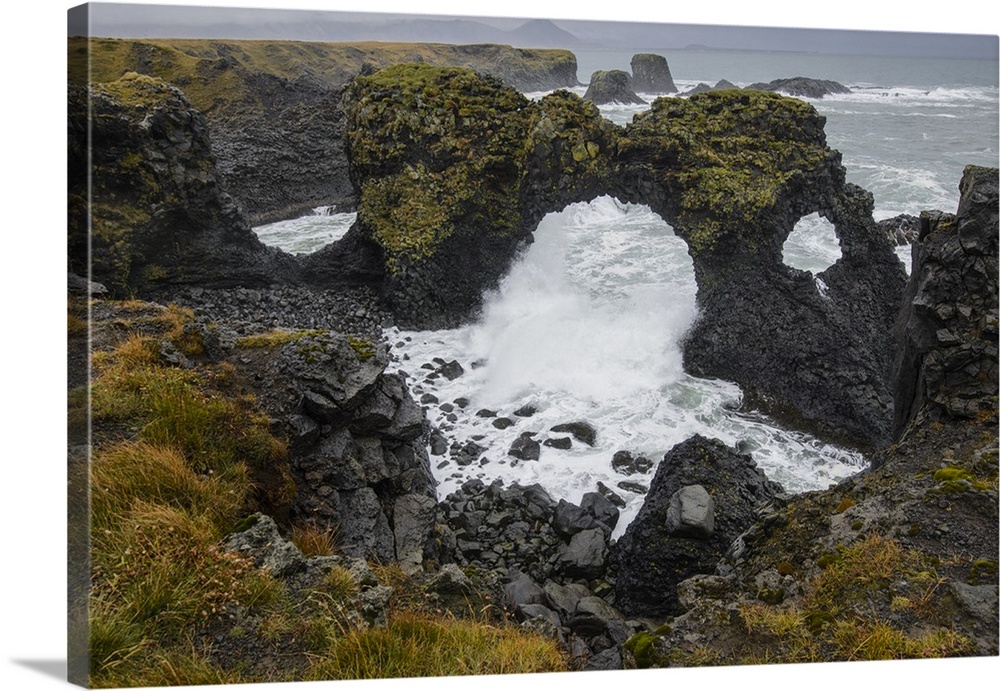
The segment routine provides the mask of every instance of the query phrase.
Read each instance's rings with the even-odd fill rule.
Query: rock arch
[[[366,257],[369,276],[380,275],[382,293],[402,324],[422,328],[450,327],[471,317],[481,305],[482,294],[505,274],[516,252],[545,214],[605,194],[651,207],[686,241],[694,264],[700,316],[685,341],[685,365],[692,373],[737,381],[753,406],[857,446],[874,446],[889,440],[892,403],[889,386],[890,332],[906,278],[901,265],[872,218],[872,196],[846,180],[839,153],[826,146],[823,117],[805,102],[767,92],[725,90],[681,98],[660,98],[623,128],[604,120],[595,106],[564,90],[533,102],[497,81],[466,70],[402,64],[354,81],[344,96],[350,174],[359,196],[358,220],[349,242]],[[810,274],[783,265],[782,246],[798,219],[815,211],[832,222],[841,244],[842,258],[822,274],[828,293],[819,294]],[[344,249],[331,248],[307,259],[306,273],[318,282],[331,275],[331,259]]]
[[[302,260],[262,246],[216,181],[204,121],[176,90],[157,80],[132,75],[92,95],[102,116],[91,121],[104,158],[94,161],[90,204],[95,276],[120,292],[178,284],[217,286],[288,282],[330,287],[362,283],[378,287],[400,323],[425,329],[456,325],[477,313],[484,292],[506,274],[513,258],[547,213],[606,194],[651,207],[687,243],[697,281],[699,317],[684,343],[685,367],[694,374],[735,380],[755,406],[860,446],[888,442],[892,405],[888,382],[891,328],[906,279],[900,263],[871,217],[872,195],[846,181],[839,154],[825,146],[824,120],[809,104],[775,94],[742,90],[716,91],[687,98],[661,98],[624,128],[606,121],[595,106],[564,90],[534,102],[496,80],[462,69],[400,64],[355,80],[344,94],[351,182],[359,193],[358,221],[345,239]],[[798,218],[815,211],[832,222],[841,244],[842,258],[821,275],[829,290],[820,296],[810,275],[782,264],[782,245]],[[86,169],[86,93],[81,89],[71,92],[71,269],[86,271],[87,176],[75,174]]]

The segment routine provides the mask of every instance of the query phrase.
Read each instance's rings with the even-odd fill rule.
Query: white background
[[[75,3],[40,0],[16,0],[5,5],[3,52],[2,119],[3,164],[0,211],[2,298],[3,425],[0,543],[0,625],[2,629],[0,679],[5,690],[47,689],[64,687],[65,643],[65,44],[66,10]],[[556,0],[511,0],[491,5],[444,0],[423,0],[420,5],[390,0],[369,0],[365,3],[305,0],[183,2],[160,0],[158,4],[209,4],[218,6],[359,11],[412,12],[417,5],[423,13],[769,26],[809,27],[998,34],[997,13],[992,2],[940,3],[896,3],[897,11],[870,0],[789,3],[781,2],[623,3]],[[544,689],[565,684],[593,689],[623,683],[656,687],[687,685],[789,686],[813,689],[888,688],[927,689],[995,682],[1000,676],[1000,658],[962,660],[627,672],[420,681],[318,682],[305,688],[344,690],[461,689],[502,689],[514,683],[526,689]],[[239,689],[283,689],[277,685],[246,685]]]

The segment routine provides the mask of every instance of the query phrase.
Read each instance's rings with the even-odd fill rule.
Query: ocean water
[[[429,419],[457,444],[473,441],[486,449],[479,460],[461,467],[448,453],[431,458],[442,498],[469,478],[542,484],[554,497],[577,502],[601,482],[627,502],[616,535],[636,515],[653,472],[626,476],[615,472],[610,464],[615,451],[626,450],[658,462],[673,445],[696,433],[717,437],[748,452],[768,475],[793,492],[823,488],[864,468],[864,456],[779,426],[764,417],[737,412],[741,391],[732,383],[694,378],[682,371],[680,340],[696,316],[694,273],[683,241],[649,208],[602,197],[545,217],[530,245],[495,292],[488,296],[481,318],[461,329],[427,332],[386,331],[397,369],[405,372],[417,397],[430,393],[440,402],[426,406]],[[919,60],[766,53],[655,52],[665,55],[680,90],[725,78],[739,85],[799,75],[840,81],[854,92],[811,102],[827,119],[828,144],[842,153],[849,180],[874,193],[876,220],[927,209],[956,210],[961,173],[966,164],[997,166],[998,63],[985,61]],[[346,231],[354,215],[318,214],[257,229],[262,240],[296,253],[310,252]],[[841,254],[831,225],[814,214],[801,220],[785,245],[785,262],[817,273],[833,263]],[[506,453],[514,439],[528,431],[539,441],[569,436],[550,431],[557,424],[583,420],[598,430],[593,448],[575,439],[567,450],[544,446],[538,461],[518,461]],[[578,56],[581,82],[595,69],[629,69],[630,52],[580,52]],[[460,362],[466,373],[457,379],[427,378],[435,359]],[[627,122],[645,106],[604,106],[601,113],[619,125]],[[513,413],[527,403],[538,411],[528,418]],[[909,265],[908,248],[899,248],[900,260]],[[503,429],[494,424],[500,417],[515,423]],[[480,410],[493,411],[497,417],[477,416]],[[453,401],[469,399],[464,409]]]

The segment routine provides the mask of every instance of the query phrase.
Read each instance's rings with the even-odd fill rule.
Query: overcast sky
[[[527,18],[462,17],[470,21],[456,22],[456,15],[413,15],[306,10],[93,3],[91,7],[91,33],[98,36],[145,37],[267,38],[302,40],[396,40],[466,42],[509,42],[526,46],[537,40],[539,47],[647,49],[681,49],[693,44],[718,48],[760,50],[784,50],[829,53],[997,59],[998,43],[996,35],[888,31],[779,28],[693,24],[590,21],[577,18],[556,20],[555,25],[573,36],[550,30],[544,39],[520,37],[506,33],[524,23]],[[337,8],[345,3],[327,3],[323,6]],[[271,5],[280,7],[289,5],[278,0]],[[574,17],[588,17],[578,9]],[[881,29],[886,25],[882,23],[872,28]]]

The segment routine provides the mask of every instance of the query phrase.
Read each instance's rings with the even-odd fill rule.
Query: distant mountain
[[[510,37],[506,40],[515,47],[530,48],[563,48],[570,49],[587,47],[589,43],[561,28],[550,20],[540,19],[535,19],[526,22],[515,29],[505,32]]]

